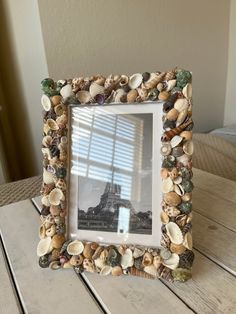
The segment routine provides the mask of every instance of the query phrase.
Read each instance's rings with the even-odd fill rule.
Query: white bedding
[[[210,134],[221,137],[233,143],[234,144],[236,144],[236,124],[232,124],[234,125],[227,126],[222,128],[216,129],[210,132]]]

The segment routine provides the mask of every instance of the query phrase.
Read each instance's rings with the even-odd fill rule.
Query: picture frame
[[[41,223],[39,229],[40,240],[37,247],[40,267],[53,269],[72,268],[78,273],[85,271],[107,275],[134,275],[145,278],[185,281],[191,278],[191,270],[194,258],[192,247],[192,156],[193,152],[192,131],[193,126],[192,113],[192,73],[186,70],[176,68],[168,71],[128,75],[111,75],[107,77],[100,75],[55,81],[49,78],[45,79],[41,82],[43,93],[41,100],[43,108],[43,138],[42,142],[43,170]]]

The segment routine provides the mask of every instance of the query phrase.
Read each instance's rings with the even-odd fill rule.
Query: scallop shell
[[[164,265],[169,268],[172,269],[172,270],[177,268],[179,264],[179,259],[180,259],[178,254],[174,253],[172,253],[170,258],[169,259],[164,261],[163,264]]]
[[[52,239],[50,237],[46,237],[42,239],[41,239],[38,244],[37,249],[37,256],[39,257],[43,256],[47,254],[52,250],[52,246],[51,245]]]
[[[138,94],[137,90],[133,89],[134,90],[130,90],[127,95],[127,102],[130,103],[135,102],[138,95]]]
[[[161,155],[166,156],[170,154],[171,152],[171,147],[170,143],[163,143],[161,149],[160,148]]]
[[[106,266],[108,265],[105,266],[101,269],[100,274],[101,275],[105,276],[110,274],[112,270],[112,267],[110,266]]]
[[[142,265],[145,267],[145,266],[149,266],[151,265],[153,261],[153,257],[151,253],[147,252],[143,255]]]
[[[143,250],[139,248],[134,248],[133,255],[134,258],[138,258],[144,255],[144,250]]]
[[[192,139],[192,131],[184,131],[180,133],[180,135],[184,140],[188,140]]]
[[[44,239],[46,236],[46,229],[44,224],[42,224],[39,228],[39,237],[40,239]]]
[[[141,85],[143,78],[142,74],[138,73],[135,73],[137,74],[132,74],[134,75],[130,76],[129,80],[129,84],[128,82],[130,89],[135,89],[139,87]]]
[[[178,116],[176,122],[176,126],[178,126],[182,124],[185,120],[188,114],[188,110],[187,107],[184,111],[183,109],[179,114],[178,112]]]
[[[91,96],[89,92],[88,91],[80,90],[82,91],[78,91],[76,95],[76,96],[81,104],[85,104],[90,102],[91,98]]]
[[[192,97],[192,85],[193,84],[189,83],[187,84],[186,84],[182,91],[183,95],[188,99],[191,99]]]
[[[173,80],[169,80],[167,83],[167,89],[165,90],[170,91],[175,87],[176,84],[176,80],[174,78]]]
[[[192,250],[193,246],[192,235],[190,232],[187,232],[184,237],[183,245],[187,248],[187,249]]]
[[[154,265],[151,265],[144,267],[144,271],[149,274],[153,276],[153,277],[157,277],[158,275],[157,269]]]
[[[183,150],[187,156],[188,154],[190,157],[193,153],[194,149],[194,145],[192,140],[189,140],[185,142],[183,146]]]
[[[65,99],[66,99],[73,95],[73,93],[72,86],[70,84],[66,84],[68,85],[63,86],[60,91],[60,93],[64,100]]]
[[[132,267],[134,263],[134,261],[131,249],[126,249],[125,253],[124,254],[121,258],[121,265],[123,269],[125,269],[129,267]]]
[[[50,184],[54,183],[54,176],[53,174],[49,172],[44,168],[43,171],[43,182],[46,184]]]
[[[102,86],[94,82],[90,85],[89,92],[92,98],[96,98],[94,97],[99,94],[104,94],[104,89],[106,89]]]
[[[49,207],[50,205],[49,199],[48,195],[44,195],[41,199],[41,203],[46,206]]]
[[[177,224],[173,222],[168,222],[170,223],[166,224],[166,230],[167,234],[169,237],[172,243],[177,244],[181,244],[183,241],[183,235],[181,230]]]
[[[73,255],[78,255],[82,253],[84,249],[84,246],[82,242],[78,240],[73,240],[75,241],[70,242],[67,247],[67,250],[68,254]]]
[[[169,176],[168,178],[163,180],[162,183],[162,191],[163,193],[167,193],[173,191],[174,186],[173,182]]]
[[[179,117],[179,113],[177,109],[173,108],[166,114],[166,119],[170,121],[177,121],[175,120]]]
[[[179,135],[175,135],[171,140],[170,143],[172,148],[177,146],[182,142],[183,138],[180,136]]]
[[[55,131],[59,129],[59,127],[57,123],[52,119],[48,119],[46,123],[50,130],[51,130]]]
[[[51,102],[50,98],[46,95],[44,95],[46,94],[42,95],[41,99],[41,103],[43,107],[44,110],[46,111],[50,111],[52,105]]]
[[[181,111],[188,109],[189,105],[188,100],[184,98],[181,98],[177,99],[174,105],[174,108],[178,110],[179,112],[183,112]]]
[[[177,194],[174,192],[171,192],[164,194],[164,200],[167,205],[172,206],[178,206],[181,202],[181,197]]]
[[[60,189],[56,188],[55,188],[50,192],[49,197],[49,201],[51,205],[59,205],[61,200],[65,199],[64,198],[64,195],[62,191]]]
[[[119,276],[123,274],[122,268],[120,266],[116,266],[112,268],[111,274],[114,276]]]
[[[185,192],[183,188],[179,183],[179,185],[175,184],[174,186],[174,190],[176,193],[177,194],[180,196],[183,196]]]

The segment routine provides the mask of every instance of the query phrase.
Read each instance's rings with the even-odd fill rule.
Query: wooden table
[[[185,283],[167,283],[162,281],[144,280],[134,277],[123,277],[115,278],[111,276],[105,277],[94,274],[83,274],[78,277],[71,269],[54,271],[38,268],[35,251],[38,241],[37,231],[39,223],[39,213],[36,206],[31,199],[5,206],[0,208],[0,224],[1,236],[0,259],[0,313],[54,313],[58,314],[63,313],[125,313],[133,314],[142,313],[148,314],[155,313],[183,313],[236,313],[236,182],[231,181],[199,170],[194,170],[194,245],[196,257],[193,272],[193,279]]]

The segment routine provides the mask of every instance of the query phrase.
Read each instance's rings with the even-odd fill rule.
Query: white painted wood
[[[8,258],[12,268],[17,286],[19,292],[26,312],[35,314],[40,313],[44,314],[49,313],[101,313],[101,310],[85,287],[83,283],[76,275],[72,269],[53,271],[49,269],[41,269],[38,265],[38,259],[36,255],[36,248],[38,241],[38,236],[37,231],[39,224],[39,217],[30,200],[20,202],[8,205],[0,208],[0,227],[4,243],[7,250]]]
[[[20,313],[20,308],[15,291],[15,290],[11,281],[9,272],[8,271],[3,252],[3,249],[0,243],[0,314],[11,314]]]

